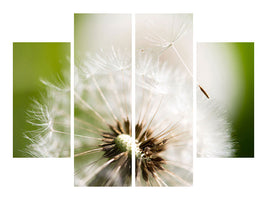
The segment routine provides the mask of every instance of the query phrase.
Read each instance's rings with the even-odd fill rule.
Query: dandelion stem
[[[193,80],[193,75],[191,71],[188,66],[187,66],[185,62],[181,56],[177,49],[174,45],[174,43],[171,43],[170,45],[177,56],[184,66],[187,71]],[[200,89],[203,94],[209,99],[209,96],[202,86],[197,82],[196,85],[197,83],[197,85]]]

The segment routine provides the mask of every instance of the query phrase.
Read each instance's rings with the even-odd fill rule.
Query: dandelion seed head
[[[131,181],[131,152],[133,148],[131,145],[131,81],[131,68],[123,66],[123,70],[111,70],[105,69],[106,73],[95,74],[87,78],[78,78],[79,81],[77,87],[82,87],[84,88],[76,91],[76,102],[77,111],[75,125],[75,140],[85,139],[80,136],[90,137],[87,142],[76,142],[80,145],[75,147],[75,168],[77,169],[76,180],[76,185],[130,185]],[[169,88],[176,87],[176,84],[170,86],[170,82],[174,81],[180,81],[181,76],[176,76],[178,72],[165,63],[155,61],[153,55],[145,55],[143,60],[139,57],[136,72],[136,82],[137,86],[136,95],[136,117],[135,122],[136,142],[134,146],[136,158],[136,171],[138,175],[136,177],[138,185],[148,185],[146,184],[159,185],[170,184],[191,185],[191,171],[186,170],[186,181],[178,174],[179,179],[168,169],[177,168],[174,171],[186,166],[174,167],[169,167],[165,158],[167,158],[175,163],[177,157],[168,156],[169,153],[175,150],[177,144],[181,144],[180,151],[188,151],[192,154],[190,145],[186,145],[182,148],[184,144],[191,140],[191,128],[179,127],[184,121],[178,111],[174,111],[173,106],[176,102],[174,92]],[[103,58],[106,60],[102,63],[113,63],[108,66],[118,65],[122,62],[115,62],[113,61],[122,58],[111,59],[107,56]],[[189,161],[188,165],[192,166],[191,159],[186,159]],[[104,69],[95,63],[94,67]],[[181,153],[181,155],[190,155],[190,153]],[[156,82],[158,82],[158,86],[154,87]],[[85,66],[77,66],[78,69]],[[168,176],[168,178],[164,177],[164,174]],[[114,67],[118,69],[122,67]]]
[[[193,177],[193,156],[192,131],[193,123],[192,80],[186,71],[184,65],[190,58],[180,61],[182,56],[175,60],[169,58],[165,51],[172,45],[183,47],[181,40],[191,29],[191,15],[185,15],[181,17],[171,17],[166,15],[163,21],[164,26],[160,31],[156,25],[152,32],[148,33],[145,38],[149,44],[145,43],[138,44],[139,49],[136,54],[135,78],[136,82],[135,93],[135,143],[132,145],[132,126],[131,101],[132,87],[131,54],[129,49],[118,49],[114,47],[107,49],[101,49],[95,53],[89,53],[84,57],[79,58],[75,65],[75,83],[74,128],[75,186],[131,186],[131,178],[136,178],[136,186],[191,186]],[[45,103],[37,102],[35,111],[32,115],[34,120],[30,123],[37,126],[36,137],[29,137],[32,142],[31,149],[31,154],[46,156],[61,156],[68,152],[67,143],[63,137],[67,135],[69,127],[60,123],[68,124],[69,116],[64,110],[70,103],[65,99],[69,91],[57,86],[46,84],[49,92]],[[197,124],[198,132],[198,156],[205,157],[224,157],[232,154],[232,143],[229,133],[230,129],[221,113],[214,107],[212,101],[199,101],[198,120]],[[135,154],[136,177],[132,177],[132,157],[131,153],[134,148]]]
[[[132,140],[130,136],[126,134],[122,134],[118,136],[115,139],[115,143],[117,147],[118,147],[120,151],[125,152],[131,152],[132,150]]]

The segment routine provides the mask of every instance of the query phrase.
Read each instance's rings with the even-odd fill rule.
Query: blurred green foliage
[[[61,77],[62,71],[69,70],[70,66],[69,62],[70,56],[70,43],[14,43],[13,46],[13,157],[23,157],[28,156],[23,152],[29,141],[24,138],[23,133],[32,129],[31,125],[27,121],[27,116],[26,114],[27,110],[31,109],[32,99],[41,100],[41,94],[46,90],[40,80],[54,81]]]
[[[236,55],[239,56],[239,60],[242,62],[240,72],[243,72],[242,76],[244,81],[243,90],[245,98],[240,99],[241,108],[236,118],[232,123],[233,133],[233,137],[237,142],[236,149],[237,147],[236,157],[254,157],[254,43],[232,43],[235,47],[236,51]]]

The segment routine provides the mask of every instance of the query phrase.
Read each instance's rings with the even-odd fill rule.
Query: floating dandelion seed
[[[184,67],[189,75],[193,82],[193,75],[192,71],[185,61],[183,56],[182,56],[178,47],[185,45],[179,41],[183,41],[183,37],[191,34],[192,30],[192,14],[180,14],[178,15],[150,15],[146,16],[145,25],[145,29],[147,29],[144,37],[148,43],[144,46],[148,46],[150,50],[159,57],[165,52],[170,49],[175,55],[178,59],[181,64],[181,67]],[[208,99],[210,98],[206,90],[197,82],[196,84],[200,90]],[[186,48],[182,48],[183,52],[188,47],[188,43]],[[158,26],[159,23],[162,26]]]

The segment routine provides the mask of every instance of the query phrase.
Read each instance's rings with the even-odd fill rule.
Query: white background
[[[266,7],[262,1],[226,1],[195,1],[189,0],[181,1],[177,0],[147,1],[143,0],[137,1],[114,0],[98,1],[54,1],[1,1],[0,6],[0,41],[0,58],[1,112],[0,173],[0,199],[109,199],[165,199],[169,198],[180,199],[261,199],[267,199],[266,185],[267,175],[267,145],[266,116],[267,110],[266,106],[267,66],[267,39],[266,22],[267,16]],[[13,42],[70,42],[73,49],[74,27],[73,23],[74,13],[183,13],[194,13],[194,40],[200,42],[245,42],[250,41],[255,43],[255,158],[251,159],[244,158],[226,159],[194,159],[194,186],[188,188],[184,187],[162,188],[83,188],[73,187],[73,160],[69,158],[55,159],[12,158],[12,136],[12,122],[13,118],[12,113],[13,106],[12,102],[13,56]]]

